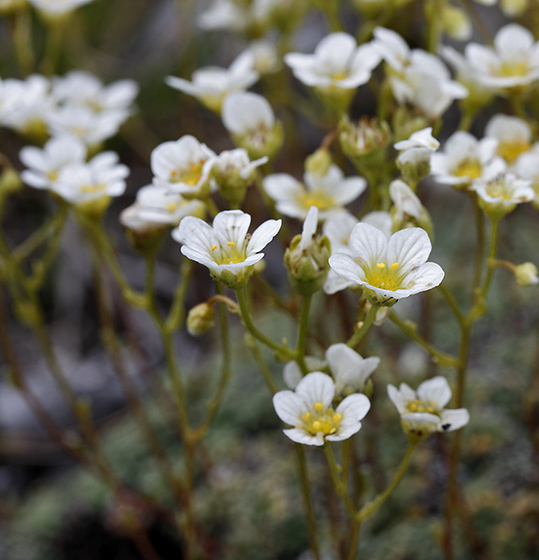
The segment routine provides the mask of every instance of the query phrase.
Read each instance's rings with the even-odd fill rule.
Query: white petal
[[[369,224],[360,222],[354,228],[351,233],[349,244],[353,251],[355,252],[355,256],[368,265],[386,261],[388,240],[385,234],[378,228]]]
[[[243,245],[251,220],[251,216],[250,215],[239,210],[231,210],[218,213],[215,217],[213,223],[213,228],[218,237],[226,245],[227,242],[234,242],[239,248]]]
[[[324,436],[320,433],[315,436],[310,435],[307,431],[297,428],[289,429],[282,430],[291,440],[301,444],[321,446],[324,445]]]
[[[408,399],[403,396],[401,392],[393,385],[389,384],[387,387],[388,396],[395,406],[400,414],[404,413],[406,409],[406,404],[408,403]]]
[[[440,431],[453,431],[459,429],[464,426],[468,424],[469,420],[469,413],[466,409],[462,408],[460,409],[451,409],[442,411],[441,418],[440,427]]]
[[[350,256],[342,253],[338,253],[329,257],[329,265],[334,272],[354,284],[358,284],[364,281],[365,277],[364,271],[358,263]]]
[[[391,236],[388,244],[387,253],[388,264],[399,263],[399,271],[405,274],[426,262],[431,251],[432,247],[430,240],[426,231],[420,228],[407,228],[397,232]]]
[[[335,388],[333,380],[329,375],[319,372],[314,372],[305,376],[298,384],[296,388],[296,394],[301,397],[309,409],[316,404],[314,403],[321,403],[326,408],[330,406],[335,394]]]
[[[280,229],[282,224],[282,220],[268,220],[260,225],[252,234],[247,246],[247,255],[250,255],[259,251],[271,242]]]
[[[440,408],[444,408],[451,398],[451,390],[445,377],[437,376],[420,384],[417,390],[417,394],[420,399],[427,401],[431,401],[437,404]]]
[[[371,406],[369,399],[363,394],[353,394],[346,397],[338,406],[336,412],[343,415],[342,426],[350,426],[362,420],[368,412]]]
[[[293,426],[300,424],[300,419],[303,413],[305,413],[307,409],[302,399],[292,391],[287,390],[278,392],[273,396],[273,404],[276,412],[280,419],[287,424]]]

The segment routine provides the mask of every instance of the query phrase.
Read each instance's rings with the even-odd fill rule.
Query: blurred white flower
[[[181,252],[187,257],[208,267],[213,275],[222,280],[229,288],[238,288],[245,284],[253,272],[254,265],[264,257],[264,253],[259,252],[274,238],[281,226],[281,220],[268,220],[261,225],[249,236],[248,231],[251,220],[251,216],[239,210],[231,210],[218,213],[213,222],[213,227],[197,217],[187,216],[180,223],[179,227],[172,231],[172,235],[175,240],[182,244]]]
[[[431,172],[437,182],[458,187],[466,187],[473,181],[484,176],[493,176],[504,171],[505,165],[501,159],[495,157],[498,141],[493,138],[485,138],[478,140],[469,133],[462,131],[456,131],[446,142],[442,151],[432,155],[430,163],[431,167]]]
[[[249,92],[239,92],[228,95],[224,100],[222,110],[222,123],[238,145],[247,150],[250,157],[254,159],[266,156],[273,157],[282,144],[282,130],[269,103],[263,96]]]
[[[400,414],[403,428],[409,438],[416,441],[421,440],[435,432],[453,431],[461,428],[469,422],[469,412],[465,409],[444,409],[451,398],[451,390],[445,377],[437,376],[420,384],[416,392],[405,383],[401,384],[399,390],[392,385],[388,385],[388,395]]]
[[[531,149],[532,132],[530,127],[527,122],[517,117],[499,114],[492,117],[487,124],[485,130],[485,137],[495,138],[498,142],[496,152],[501,157],[509,164],[514,163],[517,158]]]
[[[80,140],[75,137],[70,136],[52,137],[44,146],[43,149],[32,146],[23,147],[20,153],[20,158],[23,164],[30,169],[24,170],[21,174],[21,178],[26,184],[35,188],[54,190],[54,185],[58,179],[60,172],[66,165],[76,162],[84,162],[87,154],[86,146]]]
[[[254,70],[255,60],[254,53],[248,50],[238,56],[228,69],[212,66],[198,69],[193,73],[191,82],[181,78],[169,76],[164,79],[167,85],[199,99],[201,103],[220,114],[224,98],[231,93],[246,90],[254,84],[259,78],[258,72]]]
[[[126,186],[125,179],[129,173],[129,169],[125,165],[118,163],[120,157],[114,152],[104,152],[97,155],[88,162],[74,162],[63,167],[59,173],[57,181],[53,184],[53,190],[65,200],[73,204],[81,204],[103,198],[123,195]]]
[[[214,0],[213,4],[198,17],[198,24],[201,29],[208,30],[226,30],[234,32],[245,32],[252,22],[251,15],[246,5],[240,4],[233,0]]]
[[[45,15],[51,17],[57,17],[62,16],[74,10],[80,6],[89,3],[94,0],[28,0],[28,2]]]
[[[188,200],[181,196],[181,194],[173,192],[166,188],[153,185],[148,185],[143,187],[137,192],[135,205],[137,210],[137,215],[142,221],[154,224],[163,224],[177,226],[184,217],[190,215],[202,217],[205,213],[205,207],[204,203],[198,200]]]
[[[325,89],[331,87],[343,89],[354,89],[370,80],[372,70],[380,63],[380,57],[376,50],[369,43],[358,47],[356,39],[345,32],[336,32],[328,35],[321,40],[313,54],[291,53],[286,54],[284,58],[286,64],[290,66],[296,78],[308,86]]]
[[[473,182],[471,189],[477,193],[480,206],[484,209],[487,215],[492,219],[499,219],[514,210],[517,204],[533,201],[535,194],[530,180],[523,179],[517,176],[513,173],[503,173],[489,179],[477,180]]]
[[[268,194],[276,203],[276,207],[279,212],[287,216],[304,219],[311,206],[316,206],[319,210],[319,220],[325,220],[333,214],[342,211],[344,206],[358,197],[366,188],[366,180],[360,177],[351,177],[345,178],[343,173],[338,166],[332,164],[324,175],[306,172],[304,176],[304,183],[299,182],[293,177],[287,174],[276,174],[267,176],[263,181],[264,188]]]
[[[22,134],[42,140],[47,137],[47,119],[54,107],[54,103],[50,93],[51,82],[42,75],[34,74],[23,80],[17,80],[11,79],[3,81],[0,90],[0,118],[2,125],[13,129]]]
[[[347,395],[358,392],[363,392],[367,381],[371,375],[378,366],[381,360],[377,357],[364,358],[358,353],[344,343],[332,344],[327,350],[325,354],[329,367],[331,373],[335,381],[335,390],[338,395]]]
[[[54,77],[52,83],[52,96],[60,106],[81,106],[89,109],[96,113],[100,113],[108,111],[125,111],[128,116],[132,104],[138,94],[139,86],[134,80],[119,80],[106,85],[94,75],[88,72],[78,70],[69,72],[63,77]]]
[[[439,285],[443,279],[444,273],[440,266],[431,262],[426,262],[432,248],[427,232],[420,228],[409,228],[398,231],[389,238],[378,228],[365,223],[358,223],[351,232],[349,245],[352,254],[338,253],[330,257],[329,264],[337,273],[353,283],[361,286],[365,295],[372,303],[380,305],[392,305],[398,300],[420,292],[431,289]]]
[[[411,50],[401,36],[389,29],[378,27],[374,31],[375,39],[372,43],[389,67],[388,76],[394,96],[399,103],[409,103],[421,109],[428,118],[436,118],[445,112],[453,100],[466,97],[468,93],[465,87],[451,79],[450,73],[439,57],[420,49]]]
[[[215,153],[204,144],[199,142],[196,138],[190,135],[186,135],[175,141],[170,141],[162,143],[153,150],[151,156],[151,168],[154,175],[153,181],[155,185],[169,188],[171,191],[187,195],[204,197],[209,190],[209,180],[210,172],[216,157]]]
[[[513,170],[520,178],[529,180],[531,182],[531,186],[534,192],[534,198],[532,202],[537,209],[539,209],[539,149],[536,148],[521,155],[514,164]]]
[[[535,41],[531,32],[518,24],[511,23],[501,28],[495,36],[493,48],[473,43],[467,45],[465,49],[465,56],[472,70],[476,75],[477,79],[484,85],[502,93],[506,93],[513,88],[522,89],[539,79],[539,44]]]
[[[305,376],[296,387],[295,392],[287,390],[276,393],[273,398],[273,403],[277,414],[282,421],[294,427],[283,431],[293,441],[303,444],[321,446],[327,441],[340,441],[348,438],[359,431],[361,427],[361,421],[365,416],[370,408],[370,401],[364,394],[352,394],[343,399],[335,409],[331,408],[335,394],[335,385],[330,376],[320,372],[313,372]]]

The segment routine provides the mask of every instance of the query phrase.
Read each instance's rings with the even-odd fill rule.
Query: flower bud
[[[470,39],[472,34],[472,25],[466,13],[461,9],[455,6],[445,5],[442,11],[441,18],[444,31],[450,37],[458,41],[462,41]]]
[[[205,302],[194,306],[188,313],[186,324],[188,332],[193,336],[201,336],[211,329],[215,323],[215,310],[212,304]]]
[[[137,252],[143,255],[151,255],[157,252],[161,245],[164,235],[168,228],[168,224],[156,224],[140,218],[137,203],[122,211],[120,215],[120,222],[124,228],[128,240],[132,248]]]
[[[380,124],[377,119],[364,117],[358,123],[358,125],[354,125],[347,119],[342,120],[339,127],[340,131],[339,139],[343,150],[349,157],[356,158],[370,156],[384,151],[391,141],[391,132],[388,125],[384,120]]]
[[[527,262],[522,264],[515,266],[514,272],[517,283],[522,287],[526,287],[538,284],[539,280],[538,269],[532,262]]]
[[[325,176],[333,162],[331,155],[326,148],[320,148],[312,154],[306,158],[305,163],[305,171],[314,175],[321,176]]]
[[[502,12],[507,16],[513,18],[521,16],[527,9],[529,5],[529,0],[501,0],[500,4]]]
[[[15,170],[11,168],[5,168],[0,177],[0,200],[5,197],[9,196],[20,190],[23,185],[19,173]]]

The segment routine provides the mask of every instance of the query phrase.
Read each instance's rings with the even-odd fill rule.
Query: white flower
[[[160,187],[153,185],[147,185],[137,191],[136,202],[137,214],[140,220],[150,223],[157,224],[165,224],[177,226],[184,217],[190,215],[203,216],[205,212],[205,204],[198,200],[188,200],[181,196],[181,194],[173,192],[164,187]]]
[[[105,86],[95,75],[88,72],[80,71],[72,71],[61,77],[54,77],[52,85],[52,94],[59,105],[80,106],[85,107],[96,113],[100,113],[108,111],[124,111],[128,116],[130,107],[138,93],[138,84],[133,80],[119,80]]]
[[[224,100],[222,110],[222,117],[223,125],[232,136],[237,144],[246,149],[252,158],[267,156],[271,158],[275,154],[282,144],[282,131],[279,124],[276,120],[271,106],[263,96],[249,92],[238,92],[228,95]]]
[[[451,390],[445,377],[437,376],[420,384],[416,392],[409,387],[406,383],[402,383],[399,390],[392,385],[388,385],[388,394],[401,416],[401,423],[406,434],[413,440],[421,440],[435,432],[453,431],[461,428],[469,422],[469,412],[465,409],[444,409],[451,398]]]
[[[335,393],[335,385],[330,376],[320,372],[314,372],[305,376],[298,384],[295,391],[280,391],[274,395],[273,401],[276,412],[282,421],[294,428],[283,430],[289,438],[298,443],[321,446],[327,441],[340,441],[348,438],[359,431],[361,427],[361,421],[367,413],[370,407],[370,400],[364,394],[353,394],[343,399],[336,409],[331,408]]]
[[[221,279],[228,287],[237,288],[245,284],[252,273],[254,265],[264,257],[264,253],[259,252],[274,238],[281,226],[281,220],[268,220],[258,227],[250,236],[247,232],[251,221],[251,216],[239,210],[222,211],[217,214],[213,222],[213,227],[197,217],[187,216],[180,223],[179,227],[172,232],[173,238],[182,244],[181,252],[187,257],[208,267],[213,275]]]
[[[335,390],[338,395],[345,395],[364,391],[367,380],[380,363],[380,359],[377,357],[364,358],[344,343],[339,343],[330,346],[325,353],[329,368],[335,381]]]
[[[120,196],[125,190],[125,179],[129,173],[127,166],[118,163],[118,155],[114,152],[102,152],[86,163],[82,162],[75,162],[62,167],[57,180],[53,186],[53,190],[65,200],[74,204],[79,204],[107,197]]]
[[[45,145],[43,149],[31,146],[23,147],[20,153],[20,158],[23,164],[30,169],[21,172],[21,179],[27,184],[35,188],[44,189],[54,189],[54,185],[58,178],[61,170],[68,164],[76,162],[84,162],[87,154],[86,146],[81,141],[74,137],[68,136],[52,137]]]
[[[211,149],[191,135],[186,135],[175,141],[170,141],[162,143],[153,150],[151,156],[151,168],[154,175],[154,184],[166,187],[173,191],[184,195],[203,196],[209,188],[209,177],[216,155]]]
[[[290,66],[296,78],[308,86],[325,89],[332,87],[343,89],[354,89],[367,82],[370,78],[372,69],[377,66],[380,61],[380,57],[372,46],[367,44],[358,47],[355,39],[347,33],[339,32],[330,34],[320,41],[313,54],[291,53],[286,54],[284,58],[286,64]]]
[[[234,32],[244,32],[252,23],[252,18],[247,7],[232,0],[215,0],[211,6],[199,16],[198,24],[201,29],[208,30],[226,30]]]
[[[28,2],[45,15],[53,17],[61,16],[74,10],[78,7],[93,1],[91,0],[28,0]]]
[[[487,180],[478,180],[473,182],[471,189],[477,193],[479,203],[491,219],[498,219],[514,210],[517,204],[533,201],[535,195],[531,181],[517,177],[514,173],[503,173]]]
[[[272,42],[268,40],[261,39],[252,42],[248,47],[248,51],[252,53],[254,57],[254,70],[260,74],[267,74],[274,73],[280,70],[282,66],[282,62],[275,46]]]
[[[400,153],[397,159],[397,163],[403,170],[406,166],[410,166],[414,169],[421,175],[428,174],[430,167],[430,157],[440,146],[439,142],[432,136],[432,126],[413,133],[409,139],[398,142],[394,146]],[[426,168],[426,173],[421,172]]]
[[[532,151],[522,154],[515,163],[514,167],[514,171],[520,178],[531,180],[531,185],[534,191],[534,198],[532,202],[535,207],[539,209],[539,149],[533,149]]]
[[[329,217],[323,225],[323,234],[330,240],[331,250],[331,254],[343,253],[353,256],[353,251],[349,246],[350,235],[358,220],[352,215],[345,211],[341,211]],[[378,211],[372,212],[364,216],[361,221],[367,223],[380,229],[389,237],[392,232],[392,220],[391,215],[387,212]],[[326,281],[323,287],[325,293],[330,295],[357,284],[341,276],[330,267]]]
[[[406,183],[400,180],[396,180],[391,182],[389,189],[390,197],[394,205],[391,211],[393,222],[393,229],[398,230],[411,225],[417,225],[421,227],[431,234],[432,226],[430,216],[418,197]]]
[[[277,210],[284,215],[301,219],[305,218],[310,207],[315,205],[319,210],[319,220],[324,220],[336,212],[342,211],[344,206],[358,197],[366,189],[366,180],[360,177],[353,177],[345,178],[343,173],[338,166],[332,164],[325,175],[321,175],[306,172],[304,176],[304,184],[287,174],[275,174],[266,177],[263,182],[264,188],[268,194],[276,203]]]
[[[236,58],[229,68],[212,67],[202,68],[195,71],[190,82],[182,78],[168,76],[164,81],[170,86],[196,98],[207,107],[215,112],[220,113],[224,98],[231,93],[245,90],[252,86],[260,77],[254,69],[255,58],[253,52],[245,51]]]
[[[494,39],[494,48],[488,47],[474,43],[468,44],[465,50],[465,56],[470,66],[475,73],[479,81],[486,86],[505,93],[512,88],[522,88],[539,79],[539,44],[535,42],[531,32],[519,25],[513,23],[505,26],[499,30]]]
[[[286,385],[291,389],[295,389],[296,387],[303,377],[303,374],[301,369],[296,361],[290,361],[283,367],[283,378]],[[312,372],[319,371],[325,368],[327,364],[324,360],[311,356],[306,356],[305,361],[308,372]]]
[[[452,80],[448,70],[438,57],[420,49],[411,50],[403,39],[395,32],[378,26],[374,31],[375,40],[373,44],[390,68],[388,76],[394,96],[399,103],[404,103],[408,102],[422,110],[428,118],[437,118],[447,109],[453,100],[465,97],[468,92],[462,85]]]
[[[128,113],[126,110],[112,110],[101,112],[96,112],[88,107],[80,105],[65,105],[49,112],[46,117],[47,124],[50,130],[53,135],[71,135],[80,138],[87,146],[92,147],[97,146],[107,139],[117,134],[122,123],[126,120]]]
[[[513,163],[520,155],[531,149],[532,132],[530,126],[523,120],[517,117],[500,114],[492,117],[487,124],[485,130],[485,136],[496,139],[498,142],[496,153],[501,157],[509,164]]]
[[[474,180],[486,175],[490,176],[504,170],[505,166],[500,158],[494,158],[498,141],[493,138],[484,138],[479,141],[469,133],[462,131],[457,131],[447,141],[442,152],[431,155],[431,173],[439,183],[457,186],[465,186]]]
[[[42,138],[46,137],[46,121],[55,104],[50,94],[50,81],[42,75],[33,74],[23,81],[15,80],[6,80],[3,84],[0,96],[0,114],[3,126],[9,127],[23,134]]]
[[[353,255],[339,253],[331,256],[329,260],[330,265],[337,273],[353,283],[362,286],[365,294],[371,302],[380,305],[392,305],[397,300],[439,286],[445,274],[440,266],[434,263],[426,262],[432,247],[427,233],[422,228],[406,228],[395,233],[389,238],[379,229],[366,223],[358,223],[351,232],[349,245]]]

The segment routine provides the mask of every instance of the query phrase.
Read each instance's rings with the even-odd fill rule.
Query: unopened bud
[[[525,12],[529,5],[529,0],[501,0],[500,4],[502,12],[509,17],[519,17]]]
[[[215,325],[215,310],[212,304],[205,302],[194,306],[188,313],[186,324],[188,332],[193,336],[201,336],[210,330]]]
[[[364,117],[355,125],[347,119],[343,119],[340,124],[340,134],[339,138],[343,151],[350,157],[355,158],[369,156],[382,152],[389,144],[391,140],[391,132],[388,125],[385,121],[379,122],[376,118],[371,119]]]
[[[472,24],[466,13],[461,9],[455,6],[445,5],[442,11],[442,22],[443,28],[447,35],[455,40],[462,41],[470,39],[472,32]]]
[[[323,148],[320,148],[312,154],[306,158],[305,163],[305,171],[311,174],[319,176],[325,176],[328,172],[333,162],[331,155],[327,149]]]
[[[11,195],[21,189],[23,184],[21,180],[18,172],[11,168],[5,168],[3,172],[0,177],[0,198]]]
[[[530,262],[526,262],[515,267],[514,272],[517,283],[522,287],[526,287],[538,284],[539,280],[538,269],[534,264]]]

